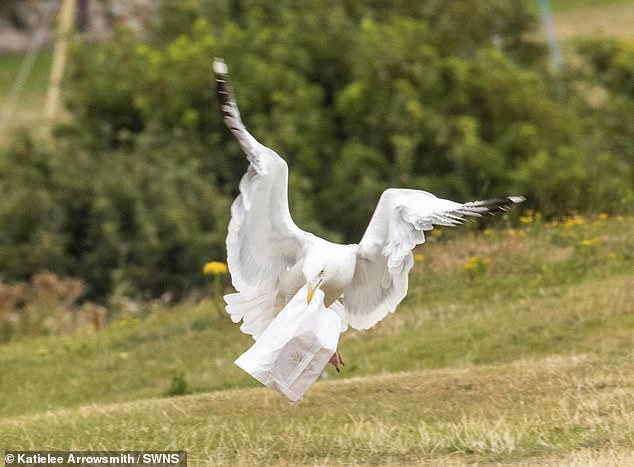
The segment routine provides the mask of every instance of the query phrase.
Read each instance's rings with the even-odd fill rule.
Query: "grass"
[[[628,39],[634,39],[634,0],[606,1],[599,2],[582,0],[571,2],[578,6],[567,8],[559,8],[555,15],[555,24],[558,37],[563,41],[573,41],[577,39],[598,36]]]
[[[212,465],[317,464],[368,464],[419,463],[424,460],[434,464],[559,459],[593,453],[595,458],[630,458],[634,434],[634,369],[630,355],[608,360],[586,355],[580,356],[522,360],[509,364],[486,365],[473,368],[432,370],[354,378],[317,384],[303,405],[294,408],[267,389],[241,389],[170,399],[154,399],[114,405],[90,405],[77,410],[63,410],[9,419],[0,424],[0,434],[6,445],[23,449],[186,449],[190,460]]]
[[[219,310],[218,301],[156,309],[143,319],[123,316],[97,335],[88,330],[75,335],[19,340],[2,346],[0,354],[0,437],[7,448],[156,449],[185,449],[195,464],[224,465],[297,464],[403,464],[462,465],[475,462],[532,465],[631,465],[634,446],[634,291],[632,287],[634,218],[606,219],[575,219],[556,225],[545,225],[532,215],[520,229],[446,231],[442,237],[435,236],[419,251],[426,256],[412,271],[410,295],[396,313],[368,332],[347,331],[342,337],[341,350],[347,363],[341,376],[329,370],[298,407],[292,407],[273,391],[263,388],[231,363],[251,343]],[[477,273],[464,267],[472,257],[492,259]],[[166,394],[190,394],[171,398]]]
[[[45,49],[40,51],[35,61],[34,65],[28,78],[25,82],[24,89],[24,94],[31,94],[43,96],[46,93],[50,68],[52,59],[52,51]],[[14,81],[23,62],[24,56],[20,54],[1,56],[0,61],[2,65],[0,68],[0,99],[4,100],[9,93]]]
[[[554,12],[560,12],[584,9],[600,8],[620,4],[631,3],[631,0],[549,0],[550,6]]]
[[[4,140],[10,131],[35,124],[41,121],[52,60],[52,54],[50,50],[44,49],[39,52],[32,69],[24,84],[22,92],[17,102],[5,134],[0,136]],[[24,57],[21,53],[16,55],[0,56],[0,110],[4,111],[6,100],[17,76]]]

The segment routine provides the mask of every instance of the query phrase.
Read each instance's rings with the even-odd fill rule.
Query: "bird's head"
[[[351,281],[355,272],[356,256],[357,251],[356,246],[327,244],[325,245],[319,245],[311,249],[306,258],[303,264],[302,271],[308,287],[308,304],[312,300],[315,290],[319,288],[323,290],[327,297],[330,293],[330,299],[336,299],[343,290]]]
[[[332,269],[329,265],[328,256],[314,254],[307,257],[304,263],[302,271],[308,286],[307,302],[310,303],[313,297],[315,290],[321,287],[332,279]]]

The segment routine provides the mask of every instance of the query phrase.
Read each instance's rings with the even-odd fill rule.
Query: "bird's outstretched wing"
[[[243,149],[250,164],[239,185],[240,193],[231,206],[231,216],[226,243],[229,267],[234,287],[247,299],[271,293],[277,289],[280,276],[286,269],[294,264],[306,240],[307,234],[296,226],[290,215],[288,204],[288,168],[286,162],[273,151],[259,143],[246,129],[242,122],[228,77],[227,67],[221,59],[216,59],[213,64],[224,121]]]
[[[511,197],[472,202],[463,204],[438,198],[428,192],[406,189],[388,189],[382,194],[365,233],[360,243],[356,267],[352,282],[344,291],[344,303],[346,319],[349,325],[356,329],[368,329],[393,311],[406,295],[408,287],[408,274],[413,264],[412,248],[426,240],[424,232],[432,230],[434,225],[453,226],[460,224],[466,216],[478,216],[488,213],[505,212],[511,205],[525,200],[520,197]]]

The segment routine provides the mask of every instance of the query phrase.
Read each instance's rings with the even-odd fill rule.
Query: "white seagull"
[[[431,231],[435,225],[452,226],[460,224],[466,216],[479,216],[507,211],[512,205],[524,201],[523,197],[509,197],[461,203],[439,198],[425,191],[391,188],[383,192],[361,241],[357,244],[342,245],[327,241],[299,228],[292,219],[288,204],[288,168],[286,162],[275,152],[259,143],[244,127],[228,78],[228,68],[222,59],[215,59],[214,68],[224,121],[239,143],[249,162],[249,166],[239,185],[240,193],[233,203],[226,242],[229,268],[233,285],[238,292],[225,296],[226,308],[234,322],[244,321],[240,329],[257,340],[277,314],[304,285],[308,286],[307,303],[311,301],[315,289],[320,288],[324,293],[324,306],[336,309],[345,324],[359,331],[370,328],[394,311],[408,292],[408,274],[414,263],[412,249],[425,242],[425,232]],[[330,361],[337,370],[343,362],[337,350]]]

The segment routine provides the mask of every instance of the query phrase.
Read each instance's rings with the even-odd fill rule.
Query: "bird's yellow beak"
[[[322,282],[321,279],[314,288],[310,284],[308,287],[307,299],[307,303],[310,304],[313,298],[315,292],[317,288],[319,288]]]

